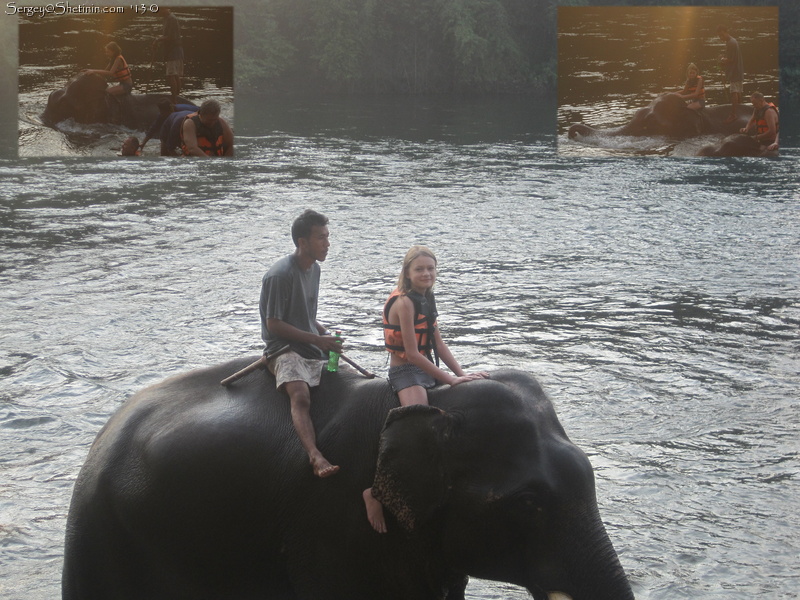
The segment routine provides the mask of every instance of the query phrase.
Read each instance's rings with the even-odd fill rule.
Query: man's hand
[[[335,336],[327,335],[320,335],[315,343],[316,346],[325,352],[332,351],[342,354],[342,338],[336,338]]]

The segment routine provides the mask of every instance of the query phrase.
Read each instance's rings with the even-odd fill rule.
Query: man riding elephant
[[[774,103],[766,101],[765,97],[759,92],[754,92],[751,96],[751,101],[754,108],[752,116],[745,127],[740,130],[741,133],[751,135],[760,144],[766,147],[775,143],[778,136],[779,128],[779,117],[778,110]]]
[[[705,146],[698,152],[698,156],[777,156],[778,152],[779,122],[778,110],[774,103],[768,102],[760,92],[755,92],[750,96],[754,108],[753,113],[746,126],[741,128],[737,134],[730,135],[724,138],[717,143]]]
[[[276,262],[263,277],[260,301],[261,332],[266,346],[267,367],[275,375],[277,387],[289,396],[293,424],[300,440],[307,453],[315,475],[324,478],[336,473],[340,468],[328,462],[317,447],[314,426],[311,419],[311,388],[318,386],[328,351],[341,353],[341,341],[327,332],[326,328],[316,319],[320,277],[319,263],[326,259],[330,245],[327,217],[313,210],[307,210],[293,222],[291,230],[295,251]]]

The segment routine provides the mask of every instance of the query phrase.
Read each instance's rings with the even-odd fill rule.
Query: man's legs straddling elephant
[[[284,388],[290,399],[291,413],[294,427],[301,442],[309,457],[309,461],[316,475],[323,478],[338,473],[339,467],[331,464],[327,461],[317,447],[315,430],[310,415],[311,398],[309,385],[304,381],[292,381],[285,384]]]

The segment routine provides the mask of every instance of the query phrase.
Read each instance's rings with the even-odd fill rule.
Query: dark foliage
[[[800,94],[800,26],[800,3],[790,0],[271,0],[246,0],[237,4],[237,82],[241,89],[268,92],[404,93],[417,94],[452,92],[514,92],[543,93],[555,90],[557,65],[556,22],[558,6],[590,6],[614,5],[781,6],[781,57],[784,100]]]
[[[242,88],[270,91],[386,92],[403,93],[543,91],[556,85],[555,28],[556,5],[554,1],[540,3],[529,0],[275,0],[268,3],[254,1],[237,5],[237,81]]]

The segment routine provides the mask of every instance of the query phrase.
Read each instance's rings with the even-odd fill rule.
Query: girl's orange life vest
[[[757,114],[756,121],[756,126],[757,134],[761,134],[766,132],[770,129],[765,117],[768,109],[772,109],[778,112],[777,108],[774,104],[770,102],[765,104],[762,108]],[[776,127],[776,134],[777,132],[777,125]]]
[[[698,76],[691,79],[687,79],[685,84],[684,93],[694,93],[697,89],[700,84],[700,77]],[[705,91],[704,87],[700,87],[700,92],[697,98],[705,100]]]
[[[112,79],[117,82],[132,82],[131,72],[129,67],[124,57],[121,54],[117,57],[122,60],[122,68],[114,72]],[[110,70],[116,60],[116,58],[109,66],[108,70]]]
[[[438,365],[439,361],[435,346],[434,331],[437,325],[437,319],[438,314],[433,296],[428,298],[414,291],[406,293],[401,292],[399,288],[395,288],[386,301],[383,312],[383,323],[385,346],[390,353],[394,353],[402,359],[407,359],[400,326],[389,323],[389,311],[399,296],[404,295],[411,300],[414,306],[414,329],[418,351],[430,360]]]
[[[225,150],[223,140],[223,129],[221,124],[218,120],[211,128],[205,126],[200,119],[198,111],[186,116],[183,123],[189,118],[194,122],[198,147],[208,156],[223,156]],[[183,138],[183,124],[180,131],[181,133],[181,148],[185,156],[189,155],[188,149]]]

